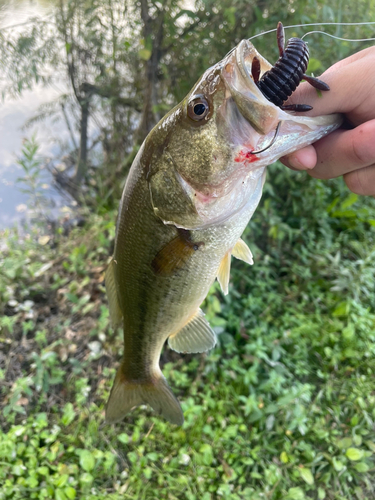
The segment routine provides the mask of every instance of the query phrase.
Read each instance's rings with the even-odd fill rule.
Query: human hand
[[[330,91],[324,92],[319,96],[314,88],[307,83],[301,84],[286,104],[299,103],[313,105],[313,110],[303,114],[310,116],[324,115],[338,112],[344,114],[346,118],[354,128],[349,130],[339,129],[310,146],[306,147],[280,159],[288,167],[299,170],[308,170],[311,176],[321,179],[329,179],[343,175],[345,182],[349,189],[355,193],[363,195],[375,195],[375,47],[371,47],[355,54],[335,64],[326,71],[320,78],[330,86]]]

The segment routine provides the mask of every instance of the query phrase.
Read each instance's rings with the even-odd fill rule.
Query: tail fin
[[[148,404],[159,414],[173,424],[182,425],[184,420],[182,409],[177,399],[173,394],[160,370],[156,377],[154,377],[141,383],[126,380],[120,366],[115,379],[106,408],[106,422],[110,424],[115,423],[123,419],[126,414],[133,408],[144,404]]]

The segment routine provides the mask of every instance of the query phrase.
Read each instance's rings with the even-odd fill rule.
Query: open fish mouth
[[[259,153],[259,159],[256,166],[268,165],[281,157],[316,141],[339,127],[342,122],[342,117],[337,114],[315,117],[309,117],[289,113],[281,109],[266,98],[256,84],[252,76],[251,70],[254,57],[260,61],[260,71],[261,75],[272,68],[269,62],[259,54],[251,42],[243,39],[236,48],[226,56],[222,62],[222,77],[228,91],[243,118],[251,125],[252,131],[247,127],[247,133],[255,155]],[[239,127],[244,125],[239,123]]]

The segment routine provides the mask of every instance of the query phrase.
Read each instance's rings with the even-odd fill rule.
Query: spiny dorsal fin
[[[232,255],[238,259],[242,260],[247,263],[251,265],[253,265],[253,256],[250,249],[249,248],[245,242],[240,238],[237,242],[232,251]]]
[[[217,278],[220,285],[223,293],[226,295],[228,294],[228,288],[230,276],[231,256],[231,251],[228,251],[225,255],[220,264],[219,270],[218,271]]]
[[[117,293],[115,278],[115,268],[116,262],[113,258],[107,268],[105,276],[105,283],[108,299],[109,309],[109,313],[111,322],[113,329],[117,329],[121,322],[123,315],[119,303]]]
[[[195,353],[204,352],[213,348],[216,343],[216,336],[200,308],[197,312],[177,334],[173,334],[169,337],[168,342],[170,348],[178,352],[185,353]]]

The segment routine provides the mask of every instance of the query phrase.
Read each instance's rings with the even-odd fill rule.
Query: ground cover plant
[[[0,499],[176,499],[180,500],[249,499],[368,499],[375,495],[375,392],[374,387],[375,305],[375,200],[350,194],[341,180],[320,182],[276,164],[270,168],[263,199],[244,236],[256,258],[253,268],[234,261],[229,296],[223,297],[215,283],[203,307],[220,340],[217,347],[207,355],[179,355],[165,348],[162,357],[163,371],[181,402],[186,417],[183,427],[175,427],[158,418],[146,406],[136,410],[114,427],[104,426],[104,407],[122,351],[121,333],[110,329],[104,286],[104,272],[113,248],[116,212],[86,213],[86,226],[69,231],[63,228],[43,239],[38,226],[21,238],[13,229],[1,233],[0,282],[0,485]]]
[[[92,117],[99,113],[103,158],[96,163],[89,153],[80,197],[83,227],[74,227],[74,215],[51,227],[37,225],[22,234],[15,230],[0,231],[0,499],[219,500],[304,500],[365,500],[375,496],[375,360],[375,200],[350,194],[341,179],[322,183],[278,164],[270,167],[263,198],[244,236],[256,259],[253,267],[233,261],[229,296],[223,297],[216,283],[202,307],[218,335],[218,346],[206,355],[180,355],[165,348],[161,359],[164,373],[183,406],[186,422],[179,428],[162,421],[147,407],[138,408],[113,428],[104,424],[104,408],[122,352],[122,334],[110,328],[103,276],[113,250],[118,199],[132,158],[146,133],[162,114],[186,95],[197,77],[243,38],[274,27],[280,19],[285,25],[303,22],[368,20],[374,2],[288,2],[281,11],[279,2],[196,1],[190,11],[178,0],[169,2],[143,1],[124,13],[130,36],[112,15],[108,25],[103,11],[117,13],[123,2],[73,1],[57,3],[57,19],[64,20],[58,43],[55,29],[47,39],[42,31],[25,24],[25,31],[1,36],[3,72],[16,70],[13,78],[16,94],[44,78],[43,65],[51,54],[65,55],[62,62],[67,68],[74,89],[40,112],[48,115],[70,106],[75,110],[73,128],[84,151],[88,128],[78,123],[90,111]],[[361,47],[317,35],[309,38],[312,55],[308,72],[318,72]],[[24,143],[23,173],[31,179],[34,201],[39,197],[35,143]],[[272,61],[278,58],[275,36],[257,38],[256,47]],[[372,36],[372,28],[339,27],[335,33],[349,39]],[[76,144],[73,156],[77,168],[85,164]],[[304,35],[306,28],[288,32],[288,37]]]

